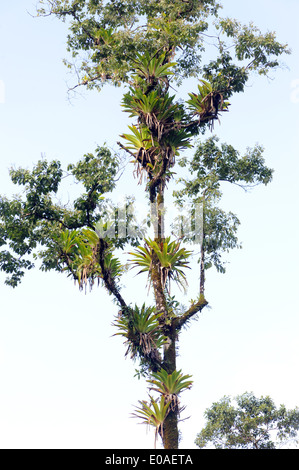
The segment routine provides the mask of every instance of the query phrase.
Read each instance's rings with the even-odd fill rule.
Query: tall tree
[[[35,258],[41,260],[41,269],[65,272],[77,282],[80,288],[97,282],[103,284],[118,306],[118,315],[114,322],[117,334],[125,338],[128,353],[140,363],[139,374],[146,376],[151,394],[149,402],[141,401],[134,414],[155,428],[156,437],[160,436],[165,449],[178,449],[179,436],[178,423],[182,408],[178,396],[192,385],[191,377],[176,368],[177,342],[183,327],[208,305],[205,295],[205,271],[213,265],[221,272],[225,271],[221,253],[238,245],[236,234],[239,221],[234,214],[224,212],[219,206],[223,181],[244,186],[269,183],[272,177],[272,170],[266,167],[260,145],[248,150],[244,156],[228,144],[219,145],[216,136],[203,141],[201,136],[213,129],[221,114],[228,111],[232,95],[243,91],[251,73],[256,72],[263,76],[279,66],[278,56],[288,52],[287,46],[279,43],[273,33],[263,34],[251,24],[247,26],[220,16],[221,5],[214,0],[176,0],[172,2],[149,0],[102,1],[98,0],[46,0],[40,2],[39,16],[53,15],[69,24],[67,44],[76,65],[66,62],[75,71],[79,82],[72,87],[84,86],[100,90],[107,83],[124,87],[123,111],[135,120],[129,127],[129,133],[123,133],[118,147],[134,162],[134,173],[140,183],[145,184],[153,236],[144,238],[144,232],[128,209],[132,202],[128,198],[125,209],[115,208],[109,218],[108,195],[116,186],[120,161],[106,146],[98,147],[94,154],[86,154],[76,165],[69,165],[66,171],[83,186],[84,192],[70,205],[61,205],[56,196],[65,174],[59,161],[40,160],[32,170],[12,169],[10,173],[13,182],[25,188],[23,197],[0,198],[0,244],[0,268],[11,276],[5,281],[14,288],[20,282],[25,270],[33,268]],[[129,244],[131,248],[129,265],[147,273],[149,285],[153,293],[153,305],[135,305],[133,295],[126,300],[119,282],[128,265],[120,262],[117,252]],[[186,249],[185,243],[200,241],[200,272],[197,297],[186,309],[182,307],[170,290],[171,283],[186,287],[192,251]],[[182,185],[173,195],[177,206],[189,207],[190,213],[174,221],[172,234],[165,232],[165,197],[170,181]],[[188,77],[200,77],[197,88],[185,102],[179,98],[173,87],[179,87]],[[177,178],[173,170],[176,164],[186,169],[189,177]],[[202,56],[211,51],[210,61],[202,64]],[[188,154],[197,138],[197,148],[193,157]],[[212,40],[216,47],[212,53],[209,45]]]

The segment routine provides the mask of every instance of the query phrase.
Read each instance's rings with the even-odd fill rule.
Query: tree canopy
[[[252,393],[247,393],[237,396],[234,400],[237,406],[234,406],[231,402],[231,397],[224,397],[205,411],[206,425],[197,436],[195,442],[199,449],[213,445],[216,449],[276,449],[295,441],[299,427],[299,409],[287,410],[285,406],[281,405],[277,408],[272,399],[268,396],[258,398]]]
[[[117,85],[129,82],[137,54],[155,55],[158,51],[164,51],[169,59],[175,58],[174,82],[181,83],[184,78],[192,76],[205,78],[218,89],[225,89],[228,94],[244,91],[244,86],[249,77],[250,72],[255,71],[263,75],[268,74],[270,70],[279,66],[279,57],[289,50],[287,46],[277,41],[275,33],[271,32],[264,34],[253,24],[243,25],[235,19],[221,17],[221,3],[214,0],[177,0],[170,2],[166,1],[146,0],[105,1],[101,0],[42,0],[38,11],[39,15],[54,15],[69,24],[69,34],[67,40],[67,46],[75,61],[67,64],[75,69],[79,76],[79,84],[100,88],[107,81]],[[212,39],[218,54],[211,54],[210,46]],[[203,59],[208,46],[210,59],[203,63]]]

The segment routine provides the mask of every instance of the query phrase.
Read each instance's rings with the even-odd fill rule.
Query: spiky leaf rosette
[[[159,321],[161,315],[157,314],[154,307],[146,307],[144,303],[140,309],[137,305],[125,315],[122,315],[112,324],[120,330],[114,335],[119,335],[124,337],[128,346],[126,353],[126,356],[129,352],[132,358],[137,358],[146,359],[152,368],[155,369],[160,364],[161,360],[159,351],[166,342],[166,337],[161,332]]]
[[[131,264],[135,267],[140,267],[141,269],[138,274],[142,272],[148,272],[151,278],[152,258],[152,254],[154,251],[158,258],[160,265],[160,270],[162,286],[165,288],[166,282],[173,280],[179,285],[186,287],[186,277],[183,269],[188,268],[188,258],[191,256],[192,252],[187,250],[181,246],[180,242],[176,241],[171,241],[170,237],[168,237],[159,243],[150,239],[146,239],[144,247],[139,246],[136,251],[129,253],[132,255]]]
[[[148,404],[146,400],[139,401],[141,406],[136,408],[136,413],[133,413],[132,416],[137,418],[142,419],[142,423],[155,427],[155,446],[159,434],[163,439],[163,426],[169,410],[170,402],[166,403],[163,395],[159,402],[150,397],[151,402]]]
[[[192,377],[189,375],[182,375],[181,370],[177,371],[175,370],[172,374],[168,374],[164,369],[162,369],[156,373],[152,373],[152,378],[146,381],[152,385],[150,388],[155,391],[161,394],[165,399],[165,403],[169,403],[171,404],[170,408],[173,410],[179,410],[179,404],[178,395],[183,391],[191,388],[193,381],[188,379]]]

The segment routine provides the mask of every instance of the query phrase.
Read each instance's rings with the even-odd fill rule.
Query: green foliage
[[[195,443],[198,447],[203,448],[211,444],[219,449],[223,448],[262,449],[274,449],[286,444],[289,438],[295,440],[299,426],[299,409],[287,410],[283,404],[278,409],[272,400],[269,396],[258,398],[251,393],[245,393],[235,398],[237,407],[232,406],[230,397],[224,397],[218,403],[214,403],[205,413],[207,424],[197,436]]]
[[[170,402],[166,403],[163,395],[159,402],[150,397],[151,401],[149,404],[144,400],[139,402],[141,406],[136,408],[136,412],[131,415],[142,420],[142,423],[155,427],[155,443],[156,443],[159,433],[163,439],[163,427],[169,410]]]
[[[82,226],[86,225],[91,227],[99,218],[96,214],[96,210],[100,207],[103,200],[103,194],[111,192],[115,186],[115,179],[118,171],[119,163],[117,155],[112,156],[111,152],[106,147],[97,147],[94,154],[87,154],[76,164],[70,164],[67,168],[75,178],[75,180],[82,184],[86,192],[82,194],[79,198],[74,201],[74,208],[80,213]]]
[[[39,160],[32,170],[20,168],[10,170],[10,176],[13,183],[24,188],[22,197],[16,196],[10,200],[4,197],[0,197],[0,245],[8,249],[0,251],[0,269],[10,275],[6,280],[6,284],[16,287],[23,277],[25,270],[34,267],[34,261],[39,260],[41,269],[46,270],[54,269],[60,272],[65,269],[66,255],[61,256],[61,246],[58,240],[65,245],[67,251],[78,235],[76,230],[89,227],[93,231],[98,222],[107,215],[104,194],[113,190],[119,164],[118,157],[113,155],[106,147],[97,147],[95,154],[87,154],[76,164],[72,164],[68,166],[69,173],[63,171],[60,162],[55,161],[49,162],[45,159]],[[71,204],[63,204],[57,196],[62,184],[63,176],[73,176],[76,183],[80,183],[86,191]],[[75,257],[75,246],[73,246],[72,257]],[[80,276],[80,285],[85,276]]]
[[[201,79],[198,88],[198,94],[194,93],[189,93],[190,99],[186,102],[194,115],[198,116],[200,122],[213,122],[213,119],[218,119],[218,111],[227,111],[229,104],[228,102],[224,102],[223,98],[223,94],[219,88],[214,89],[212,85],[205,80]],[[210,127],[212,127],[212,123],[210,123]]]
[[[167,62],[176,62],[173,79],[180,85],[183,78],[200,75],[200,69],[208,81],[219,90],[226,92],[225,100],[233,93],[243,91],[251,71],[264,75],[279,64],[278,57],[289,52],[287,46],[278,42],[274,33],[270,32],[264,34],[252,24],[244,25],[234,19],[218,17],[222,6],[215,0],[173,1],[139,0],[111,1],[103,2],[99,0],[41,0],[38,15],[54,15],[69,24],[68,49],[76,60],[76,67],[81,77],[80,83],[93,87],[101,88],[104,82],[110,82],[116,85],[129,82],[132,74],[136,73],[136,58],[146,54],[148,61],[156,59],[155,70],[153,66],[145,68],[139,65],[139,74],[143,77],[165,65],[164,75],[167,70]],[[218,57],[202,68],[201,61],[202,55],[206,49],[205,33],[209,34],[210,42],[214,36],[214,44],[218,50]],[[162,64],[155,55],[158,51],[162,51],[167,59]],[[73,67],[72,62],[66,62],[69,67]]]
[[[170,169],[175,165],[175,159],[182,150],[191,147],[191,135],[197,132],[196,124],[188,122],[189,117],[181,103],[175,103],[174,96],[170,96],[168,92],[169,85],[168,76],[174,72],[170,71],[174,63],[163,63],[166,59],[165,53],[155,53],[153,58],[147,54],[143,56],[139,55],[136,66],[138,71],[137,78],[124,96],[122,104],[124,111],[130,113],[130,117],[138,117],[137,123],[129,128],[133,134],[124,134],[120,137],[126,140],[126,145],[119,145],[133,156],[137,165],[137,175],[141,182],[144,175],[148,177],[152,197],[154,197],[158,186],[163,187],[171,177]]]
[[[227,212],[212,204],[206,204],[204,211],[204,233],[203,246],[205,254],[205,261],[204,266],[205,270],[215,266],[218,272],[224,273],[226,272],[225,263],[222,258],[223,253],[235,248],[241,248],[241,245],[238,241],[237,232],[240,222],[236,215],[231,212]]]
[[[219,138],[213,136],[198,144],[192,160],[182,159],[180,165],[187,168],[190,175],[196,175],[191,179],[179,178],[182,188],[174,191],[177,205],[184,208],[184,215],[178,218],[173,225],[174,234],[180,233],[185,242],[193,242],[196,238],[201,237],[205,255],[204,266],[205,270],[214,265],[219,272],[225,272],[225,263],[222,259],[222,254],[234,248],[240,248],[237,237],[237,232],[240,222],[237,216],[231,212],[225,212],[219,205],[222,194],[222,189],[225,183],[235,184],[246,190],[260,184],[267,184],[272,180],[273,170],[267,167],[263,155],[263,148],[258,144],[252,149],[248,148],[244,156],[240,156],[239,152],[232,146],[227,144],[218,144]],[[201,224],[189,224],[189,220],[194,221],[195,208],[200,205],[202,213]]]
[[[68,165],[68,170],[73,174],[77,181],[82,183],[87,193],[96,183],[99,194],[103,194],[107,192],[111,192],[115,188],[115,183],[114,179],[118,170],[119,163],[117,155],[113,156],[108,148],[104,147],[97,147],[94,154],[88,153],[77,163]]]
[[[243,25],[236,20],[230,19],[220,19],[216,27],[221,30],[221,32],[226,34],[228,38],[233,38],[233,43],[235,47],[235,54],[237,59],[242,62],[247,59],[252,60],[247,67],[247,69],[257,70],[260,75],[266,75],[270,70],[280,65],[277,58],[284,53],[288,53],[289,51],[286,45],[282,45],[276,41],[276,34],[272,32],[267,32],[266,34],[262,34],[260,30],[252,22],[247,25]]]
[[[136,174],[142,177],[142,172],[144,171],[148,173],[152,172],[155,164],[156,150],[152,143],[148,128],[141,126],[138,128],[135,126],[129,126],[130,131],[131,130],[132,134],[123,134],[121,137],[125,139],[128,143],[126,149],[134,152],[134,156],[135,158],[134,162],[137,163],[138,170]]]
[[[114,335],[124,336],[128,345],[126,356],[129,352],[132,358],[136,359],[138,356],[143,364],[143,358],[146,358],[150,363],[151,367],[155,369],[161,360],[159,351],[165,343],[167,338],[162,334],[159,322],[161,315],[157,314],[154,307],[146,307],[144,303],[141,308],[137,306],[118,317],[116,321],[113,325],[118,328],[119,332]]]
[[[181,371],[174,371],[169,375],[162,367],[159,371],[151,373],[151,378],[146,381],[150,384],[150,390],[158,392],[161,396],[155,400],[151,395],[150,398],[150,405],[145,401],[139,401],[141,406],[137,408],[133,416],[142,419],[143,423],[155,427],[155,443],[159,434],[163,440],[165,421],[170,412],[179,414],[184,409],[179,406],[178,395],[183,391],[191,388],[193,382],[190,380],[191,376],[182,374]]]
[[[134,267],[142,267],[138,274],[142,272],[148,272],[151,279],[152,273],[152,257],[153,251],[157,256],[159,262],[162,286],[165,287],[167,281],[174,280],[177,284],[185,286],[187,280],[185,274],[181,269],[189,268],[187,259],[191,256],[192,252],[182,248],[180,242],[175,241],[171,241],[170,236],[158,243],[150,239],[145,239],[145,247],[139,246],[135,252],[131,252],[132,258],[130,262]]]
[[[225,273],[226,269],[225,266],[226,262],[223,258],[223,255],[232,249],[241,248],[241,244],[238,242],[237,233],[240,222],[237,216],[231,212],[227,212],[217,206],[218,200],[213,198],[206,198],[204,204],[194,201],[184,205],[184,213],[176,217],[172,225],[172,231],[175,236],[180,236],[185,243],[200,243],[204,252],[204,271],[214,266],[218,272]]]
[[[197,176],[192,180],[180,179],[184,186],[184,189],[175,193],[179,200],[185,195],[192,197],[205,193],[210,195],[217,194],[222,194],[219,192],[221,183],[227,182],[239,185],[245,189],[252,187],[258,184],[263,184],[267,185],[272,180],[273,170],[268,168],[265,164],[265,160],[263,156],[263,147],[257,145],[252,149],[248,147],[245,155],[241,157],[239,152],[232,146],[225,143],[218,146],[219,138],[214,135],[203,142],[198,143],[194,156],[189,162],[186,159],[181,161],[181,166],[187,166],[190,173]]]
[[[54,161],[49,163],[45,160],[40,160],[35,166],[32,172],[20,168],[16,170],[11,168],[10,174],[12,182],[19,185],[23,185],[29,191],[35,192],[40,194],[45,195],[51,192],[56,193],[59,185],[61,181],[62,173],[60,162]]]
[[[195,75],[198,70],[203,39],[200,34],[208,29],[207,17],[217,14],[218,4],[215,0],[193,0],[192,5],[176,0],[171,2],[151,0],[142,0],[108,1],[104,3],[99,0],[62,0],[48,1],[40,1],[39,15],[46,15],[52,14],[69,23],[68,49],[76,59],[77,64],[81,60],[79,71],[81,78],[81,82],[88,86],[101,88],[103,82],[108,81],[118,85],[129,81],[132,70],[135,66],[138,54],[147,54],[149,58],[153,57],[157,51],[163,51],[169,57],[178,47],[180,51],[175,72],[175,80],[180,81],[182,75],[186,76]],[[141,69],[140,74],[145,72]]]
[[[133,126],[128,126],[132,133],[120,136],[127,141],[125,146],[119,145],[129,153],[134,156],[137,167],[137,174],[141,182],[144,172],[148,178],[152,201],[156,194],[157,187],[164,188],[166,183],[171,179],[172,175],[170,169],[175,165],[175,157],[179,156],[181,151],[191,147],[191,138],[199,133],[200,128],[204,132],[206,126],[212,126],[214,120],[218,118],[219,111],[227,110],[228,103],[224,102],[222,93],[215,89],[204,79],[198,87],[199,94],[189,93],[190,100],[185,103],[175,103],[174,96],[170,96],[168,92],[169,85],[168,76],[174,64],[168,63],[162,66],[165,59],[165,53],[159,53],[153,60],[148,54],[144,56],[138,55],[137,67],[144,71],[133,84],[124,96],[122,105],[125,111],[129,113],[131,117],[138,117],[137,123]]]
[[[150,389],[159,393],[165,397],[166,402],[170,401],[174,401],[174,395],[177,397],[181,392],[187,389],[191,388],[193,382],[190,380],[191,376],[189,375],[182,375],[181,370],[175,371],[171,374],[168,374],[163,368],[158,372],[152,374],[152,378],[147,381],[152,385]]]
[[[201,68],[204,77],[216,88],[223,91],[225,100],[235,93],[244,92],[245,86],[251,74],[255,72],[261,75],[269,75],[270,71],[278,67],[280,63],[278,58],[283,54],[289,54],[290,52],[287,45],[282,44],[277,41],[275,33],[271,32],[264,34],[253,24],[243,25],[235,19],[227,18],[218,18],[215,23],[216,30],[215,37],[217,37],[219,54],[217,58],[212,60]]]
[[[214,136],[198,144],[194,157],[190,163],[190,170],[192,174],[197,174],[198,182],[202,188],[206,188],[208,182],[210,188],[219,188],[220,182],[240,183],[245,188],[249,185],[263,184],[267,185],[272,179],[273,171],[265,166],[265,160],[263,156],[263,147],[257,145],[252,149],[248,148],[244,156],[240,158],[240,153],[232,146],[225,143],[218,146],[219,138]]]
[[[174,72],[169,69],[176,65],[174,62],[167,62],[167,55],[165,52],[161,54],[157,54],[157,52],[153,55],[147,51],[143,54],[137,53],[137,59],[135,58],[133,59],[134,65],[134,73],[146,82],[147,87],[151,87],[155,85],[160,81],[164,81],[166,77],[174,74]]]
[[[118,259],[112,255],[113,246],[106,243],[101,253],[101,246],[99,237],[95,231],[89,228],[79,230],[66,230],[61,233],[54,239],[59,247],[59,260],[65,265],[62,270],[67,271],[78,283],[80,289],[89,284],[91,288],[96,280],[100,281],[103,277],[104,273],[116,281],[123,273],[125,269]]]

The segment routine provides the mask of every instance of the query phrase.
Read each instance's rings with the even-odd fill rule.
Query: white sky
[[[221,126],[214,129],[222,140],[242,151],[258,142],[264,146],[267,165],[275,169],[274,181],[267,187],[259,187],[247,195],[239,188],[226,187],[223,203],[227,209],[237,214],[242,223],[238,234],[244,248],[226,255],[229,262],[226,275],[209,272],[207,278],[207,295],[210,305],[181,337],[178,368],[193,376],[195,386],[180,397],[186,408],[184,416],[192,416],[181,425],[182,437],[181,448],[194,448],[194,438],[204,425],[203,411],[222,396],[252,391],[257,395],[270,395],[278,405],[283,402],[289,409],[299,405],[298,356],[298,211],[298,130],[299,91],[298,30],[299,5],[297,0],[253,0],[249,2],[225,0],[225,14],[247,23],[251,20],[264,31],[276,30],[280,41],[289,43],[294,53],[283,58],[289,68],[273,73],[274,81],[253,77],[245,94],[234,96],[229,113],[223,115]],[[147,398],[146,383],[133,377],[135,365],[124,357],[125,348],[111,326],[116,310],[107,294],[101,288],[86,294],[80,293],[70,280],[56,273],[45,274],[35,270],[26,275],[20,287],[14,290],[1,283],[0,338],[0,448],[153,448],[154,435],[130,416],[139,400]],[[34,1],[16,0],[0,4],[0,193],[8,196],[19,191],[9,181],[8,170],[11,165],[30,167],[45,153],[47,159],[59,159],[66,166],[105,142],[115,149],[119,134],[126,131],[127,119],[120,110],[121,91],[108,87],[99,94],[95,92],[85,93],[70,103],[67,99],[67,83],[73,83],[61,60],[65,57],[65,26],[53,18],[33,19],[26,11],[35,12]],[[141,303],[146,300],[145,279],[140,276],[129,283],[123,295],[130,301]],[[196,296],[197,279],[195,270],[188,295],[182,302]],[[121,190],[132,194],[135,188],[123,180]]]

